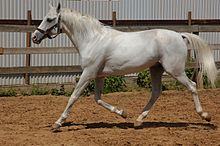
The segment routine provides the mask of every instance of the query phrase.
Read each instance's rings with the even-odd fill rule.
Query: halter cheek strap
[[[58,37],[56,36],[60,33],[62,33],[62,29],[60,29],[60,23],[61,15],[59,15],[58,18],[58,23],[47,29],[46,31],[39,28],[36,29],[43,34],[44,34],[44,37],[42,39],[46,37],[50,39],[52,39],[56,37]],[[50,36],[49,34],[51,30],[55,28],[56,26],[57,28],[57,34],[53,36]]]
[[[61,15],[60,13],[58,17],[57,30],[57,34],[62,33],[62,29],[60,27]]]

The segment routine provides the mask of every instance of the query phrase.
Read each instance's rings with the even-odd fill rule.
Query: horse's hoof
[[[123,118],[127,118],[127,112],[123,111],[121,115]]]
[[[55,123],[52,127],[52,131],[55,132],[59,132],[60,130],[61,125],[57,123]]]
[[[211,117],[207,112],[203,112],[201,115],[202,118],[209,122],[211,121]]]
[[[143,122],[141,121],[135,121],[134,124],[134,128],[137,129],[141,129],[143,126]]]

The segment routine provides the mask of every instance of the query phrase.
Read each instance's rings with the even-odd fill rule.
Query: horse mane
[[[79,12],[78,11],[66,8],[62,8],[62,17],[68,17],[65,19],[69,22],[65,22],[70,24],[67,25],[73,26],[76,31],[84,35],[84,36],[88,36],[87,35],[99,32],[101,33],[102,32],[104,27],[105,27],[100,21],[93,17],[89,15],[83,15]],[[72,19],[69,18],[71,17]]]

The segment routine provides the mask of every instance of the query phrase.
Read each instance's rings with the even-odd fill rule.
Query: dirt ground
[[[95,103],[93,96],[80,98],[74,107],[71,114],[62,128],[60,132],[54,133],[51,131],[51,127],[63,111],[68,99],[67,97],[61,96],[57,97],[48,95],[49,96],[13,97],[0,97],[0,146],[31,145],[41,145],[66,146],[70,145],[75,146],[103,146],[107,145],[122,146],[135,146],[158,145],[192,145],[204,146],[213,145],[220,146],[220,89],[213,89],[211,90],[203,90],[199,91],[200,98],[204,109],[212,115],[212,121],[209,123],[201,119],[195,112],[191,95],[186,91],[165,91],[154,106],[146,119],[142,129],[134,129],[133,123],[143,108],[147,100],[150,93],[146,91],[135,92],[113,93],[104,95],[102,99],[127,111],[128,118],[124,119],[106,110]]]

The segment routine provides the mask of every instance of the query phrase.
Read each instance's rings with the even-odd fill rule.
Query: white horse
[[[203,119],[210,121],[211,119],[207,112],[203,111],[197,92],[196,84],[187,77],[184,71],[187,57],[187,48],[189,47],[194,49],[199,67],[203,74],[206,74],[213,86],[217,75],[217,71],[212,54],[206,43],[198,36],[188,33],[179,33],[172,31],[163,29],[159,29],[136,32],[122,32],[103,25],[96,19],[89,16],[85,16],[74,10],[63,8],[61,9],[60,4],[58,4],[57,8],[51,6],[48,14],[44,18],[41,24],[33,34],[32,41],[38,44],[45,38],[54,38],[62,32],[67,34],[67,35],[77,49],[81,57],[83,71],[80,79],[74,91],[69,99],[68,103],[64,111],[61,115],[59,119],[55,122],[54,129],[60,128],[70,112],[73,105],[79,97],[89,82],[93,79],[95,79],[96,88],[95,89],[95,99],[98,104],[111,111],[125,118],[127,117],[126,112],[105,102],[101,99],[101,95],[104,83],[103,78],[108,75],[121,75],[141,71],[149,67],[152,80],[152,93],[148,102],[135,122],[135,126],[140,126],[151,108],[161,93],[161,77],[164,71],[170,74],[174,78],[187,87],[192,94],[195,105],[196,111]]]

